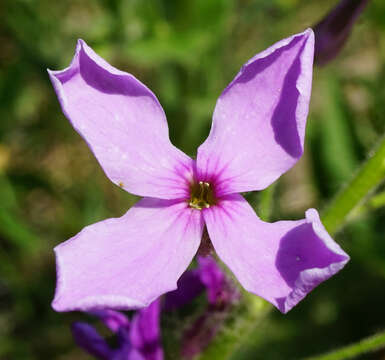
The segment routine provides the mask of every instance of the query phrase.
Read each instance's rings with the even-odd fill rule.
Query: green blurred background
[[[50,307],[55,285],[54,246],[77,233],[86,225],[108,217],[120,216],[137,200],[108,181],[90,151],[62,114],[45,69],[60,69],[68,65],[73,55],[77,38],[83,39],[114,66],[133,74],[156,93],[167,114],[172,142],[190,155],[207,136],[216,99],[245,61],[274,42],[315,24],[337,2],[326,0],[153,0],[71,0],[67,1],[37,0],[1,0],[0,5],[0,359],[89,359],[73,343],[69,328],[71,321],[80,318],[80,314],[57,314]],[[301,218],[308,207],[323,209],[344,182],[351,177],[385,129],[385,1],[377,0],[370,3],[340,56],[332,63],[321,69],[315,69],[310,115],[308,120],[305,155],[293,169],[279,180],[274,197],[271,220]],[[243,359],[297,359],[350,343],[385,328],[385,225],[384,196],[380,196],[358,210],[336,239],[351,256],[351,261],[341,273],[323,284],[287,315],[274,311],[260,323],[243,348]],[[385,353],[377,352],[362,359],[385,359]],[[260,202],[257,194],[250,197],[257,210]]]

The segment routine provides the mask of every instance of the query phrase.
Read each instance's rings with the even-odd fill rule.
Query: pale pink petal
[[[145,198],[134,205],[123,217],[109,219],[86,227],[79,234],[55,248],[57,267],[57,286],[53,306],[56,311],[89,310],[97,308],[125,309],[140,308],[148,305],[159,296],[176,288],[177,280],[189,265],[199,246],[203,229],[203,220],[200,212],[189,208],[186,202]]]
[[[70,66],[62,71],[48,71],[63,111],[77,132],[83,137],[98,160],[106,174],[113,182],[128,191],[137,195],[169,199],[188,197],[188,185],[192,175],[192,161],[189,157],[172,145],[169,139],[167,121],[163,110],[154,94],[144,85],[132,75],[116,69],[101,58],[83,41],[79,40],[74,57]]]
[[[314,37],[312,30],[308,30],[281,41],[249,60],[219,98],[214,112],[212,126],[208,139],[198,148],[197,167],[199,180],[213,182],[217,196],[225,194],[264,189],[295,164],[303,152],[305,128],[311,92]]]
[[[311,209],[306,212],[306,219],[295,221],[281,221],[273,223],[268,223],[261,221],[241,195],[233,194],[225,197],[219,205],[204,210],[204,217],[212,243],[219,257],[228,265],[245,289],[264,298],[277,307],[280,311],[285,313],[298,303],[315,287],[342,269],[349,259],[348,255],[336,244],[323,227],[316,210]]]

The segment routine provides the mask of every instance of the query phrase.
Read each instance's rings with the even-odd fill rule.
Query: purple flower
[[[184,347],[190,354],[194,348],[194,354],[198,353],[203,347],[209,343],[221,325],[217,320],[215,324],[209,322],[210,318],[217,318],[215,312],[224,310],[239,297],[239,293],[214,260],[210,257],[198,258],[199,266],[195,269],[186,271],[178,281],[178,289],[167,294],[164,298],[163,307],[159,298],[148,307],[137,311],[130,322],[124,314],[113,310],[105,309],[93,310],[88,313],[97,317],[118,337],[118,348],[111,348],[108,344],[100,335],[93,326],[82,322],[75,322],[72,326],[72,331],[76,344],[98,359],[129,360],[163,360],[163,351],[161,346],[160,319],[161,309],[172,310],[182,306],[193,300],[197,296],[207,289],[208,293],[209,307],[187,333],[193,335],[193,341],[184,340]],[[203,332],[212,336],[205,336],[204,341],[196,342],[202,337],[198,335]],[[201,319],[206,319],[203,323]]]
[[[124,314],[111,310],[97,310],[90,313],[96,316],[118,337],[118,346],[115,348],[110,347],[108,344],[92,326],[86,323],[80,322],[75,322],[72,326],[72,333],[76,343],[90,354],[99,359],[112,360],[163,360],[163,351],[161,346],[159,318],[160,318],[160,300],[156,300],[146,308],[139,311],[135,314],[131,322],[128,319]]]
[[[212,128],[206,141],[199,147],[196,161],[190,158],[171,144],[165,114],[155,95],[132,75],[113,68],[80,39],[71,66],[61,71],[48,71],[64,113],[78,132],[86,141],[108,177],[125,190],[144,197],[120,218],[108,219],[86,227],[80,233],[55,248],[57,267],[57,286],[53,306],[56,311],[85,310],[104,307],[118,309],[144,308],[160,295],[176,288],[177,281],[188,266],[198,249],[205,225],[218,255],[248,291],[263,297],[284,312],[290,310],[316,286],[336,273],[347,263],[349,257],[331,238],[322,225],[316,210],[309,209],[304,220],[266,223],[259,219],[251,207],[239,192],[263,190],[294,165],[302,155],[311,88],[314,39],[311,29],[279,42],[249,60],[219,98],[214,112]]]
[[[115,353],[115,351],[109,347],[107,343],[100,335],[95,328],[87,323],[79,322],[73,323],[71,328],[73,336],[77,345],[86,350],[90,354],[99,359],[109,359],[113,357]]]
[[[235,302],[240,298],[240,294],[234,284],[226,275],[213,259],[209,256],[205,257],[199,256],[198,261],[200,274],[200,278],[207,290],[208,301],[211,309],[219,310],[222,311]]]
[[[191,301],[196,297],[202,294],[205,289],[205,285],[201,279],[201,272],[199,268],[197,268],[184,272],[177,282],[177,289],[173,291],[168,292],[165,297],[164,305],[164,309],[167,311],[175,310],[187,304]]]
[[[232,305],[239,300],[240,294],[234,283],[226,275],[213,259],[209,256],[205,257],[200,256],[198,259],[198,268],[184,273],[178,282],[178,289],[167,294],[165,304],[170,303],[170,298],[175,298],[179,293],[179,296],[185,295],[180,291],[187,286],[185,274],[195,271],[198,275],[202,285],[206,288],[209,305],[202,314],[189,325],[184,331],[182,336],[181,351],[183,358],[189,359],[193,358],[209,345],[212,340],[224,324]]]
[[[343,47],[351,32],[353,26],[359,16],[366,6],[369,0],[342,0],[314,27],[315,39],[315,52],[314,56],[316,65],[324,65],[336,57]]]
[[[207,296],[210,307],[216,309],[224,309],[239,299],[240,295],[234,284],[226,275],[210,255],[206,257],[198,256],[198,267],[194,269],[186,271],[180,278],[177,283],[177,289],[166,294],[163,308],[168,311],[177,309],[188,303],[201,294],[205,289],[207,292]]]

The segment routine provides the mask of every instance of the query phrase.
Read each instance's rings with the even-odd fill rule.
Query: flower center
[[[201,210],[205,208],[209,208],[210,206],[215,204],[215,199],[212,185],[207,182],[200,181],[197,183],[195,183],[191,186],[190,191],[191,194],[189,202],[189,206],[195,209]]]

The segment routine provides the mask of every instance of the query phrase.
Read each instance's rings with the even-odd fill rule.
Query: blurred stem
[[[367,201],[353,210],[350,217],[354,219],[358,218],[370,212],[385,206],[385,191],[380,193],[373,196]]]
[[[310,357],[305,360],[345,360],[352,359],[360,355],[385,347],[385,331],[377,334],[371,337],[366,338],[356,343],[331,352],[327,354],[311,357]]]
[[[333,234],[341,227],[345,224],[347,218],[355,207],[362,201],[384,180],[385,174],[385,136],[381,138],[381,139],[377,148],[371,153],[369,158],[361,167],[352,179],[337,195],[323,214],[322,219],[324,225],[329,232]]]
[[[381,207],[385,206],[385,192],[383,192],[374,196],[369,200],[367,206],[366,204],[365,208],[370,209],[377,209]]]
[[[262,299],[254,295],[244,291],[242,294],[242,303],[237,310],[233,312],[223,328],[221,333],[216,336],[205,351],[199,356],[199,360],[208,360],[217,359],[226,360],[232,358],[237,359],[236,352],[244,345],[245,341],[250,340],[249,336],[255,328],[258,323],[267,315],[272,308],[272,306]]]

